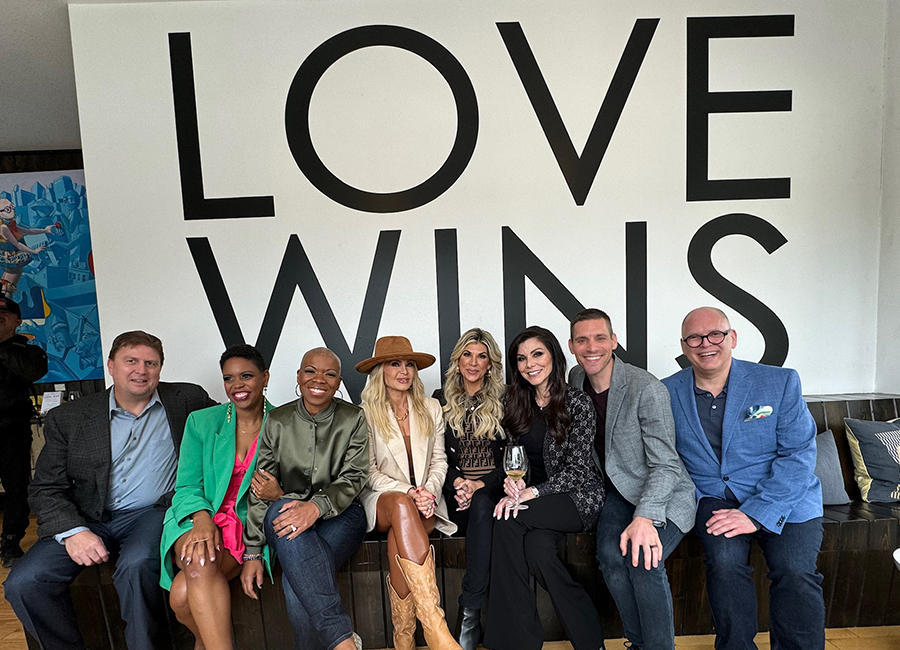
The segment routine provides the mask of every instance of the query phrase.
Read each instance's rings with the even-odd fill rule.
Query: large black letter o
[[[285,127],[289,147],[299,168],[316,188],[336,202],[356,210],[379,213],[401,212],[421,206],[435,199],[452,186],[465,169],[474,151],[478,129],[478,109],[474,88],[464,68],[450,52],[435,40],[419,32],[403,27],[387,25],[370,25],[347,30],[325,41],[310,54],[297,71],[288,94],[285,111]],[[417,186],[400,192],[382,193],[367,192],[351,186],[336,177],[323,163],[314,149],[309,129],[309,107],[315,86],[328,68],[340,58],[356,50],[372,46],[394,46],[419,55],[435,67],[449,85],[455,99],[457,110],[457,132],[454,144],[444,164],[429,178]]]

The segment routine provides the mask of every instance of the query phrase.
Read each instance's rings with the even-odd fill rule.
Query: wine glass
[[[506,447],[504,455],[504,470],[511,479],[516,482],[524,477],[528,470],[528,458],[524,446],[511,444]],[[523,510],[529,507],[523,504],[519,504],[518,495],[517,493],[514,507],[513,505],[509,510]]]

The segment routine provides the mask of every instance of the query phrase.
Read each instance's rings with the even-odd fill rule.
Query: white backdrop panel
[[[772,310],[789,333],[787,364],[800,370],[805,392],[866,391],[874,388],[882,136],[884,2],[547,2],[485,0],[448,3],[396,0],[325,2],[201,2],[71,5],[70,16],[104,350],[121,330],[141,328],[161,336],[167,348],[165,379],[197,381],[223,398],[216,362],[224,344],[186,240],[207,237],[245,340],[255,344],[289,238],[298,236],[347,343],[353,349],[380,231],[402,231],[378,333],[409,335],[417,349],[439,353],[434,230],[457,229],[461,327],[483,326],[504,340],[502,228],[507,226],[582,304],[607,309],[627,349],[625,223],[647,222],[647,368],[661,377],[676,371],[681,318],[692,307],[711,303],[726,308],[740,334],[738,356],[760,359],[766,343],[753,322],[714,297],[692,277],[686,257],[697,230],[723,214],[747,213],[765,220],[788,240],[770,256],[753,238],[732,234],[716,244],[711,258],[717,271]],[[479,128],[473,156],[458,180],[445,193],[414,209],[380,214],[344,207],[315,188],[291,156],[285,129],[285,104],[294,75],[310,54],[332,36],[366,25],[399,25],[426,35],[446,48],[465,70],[477,96]],[[433,66],[414,53],[380,45],[351,52],[330,66],[316,85],[309,109],[309,128],[317,154],[338,179],[368,192],[396,192],[421,183],[444,163],[458,129],[452,89]],[[709,47],[710,91],[791,90],[791,111],[713,114],[709,118],[709,178],[790,177],[790,198],[688,201],[686,195],[688,17],[793,15],[794,36],[713,39]],[[660,19],[586,201],[576,205],[496,23],[519,23],[576,150],[581,154],[637,18]],[[185,220],[183,211],[168,34],[190,32],[205,197],[273,196],[273,217]],[[273,359],[271,396],[276,403],[292,398],[293,377],[303,351],[324,341],[300,292],[296,291]],[[549,326],[564,341],[568,322],[542,291],[526,282],[526,321]],[[439,384],[438,366],[422,373],[429,391]],[[833,349],[840,330],[840,371]]]

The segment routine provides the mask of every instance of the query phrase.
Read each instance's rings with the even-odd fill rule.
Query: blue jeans
[[[160,573],[159,551],[164,509],[152,507],[113,513],[107,522],[86,524],[90,530],[101,538],[110,553],[117,553],[113,581],[119,596],[122,616],[126,624],[125,635],[129,650],[151,650],[161,647],[159,622],[165,620],[165,607],[162,589],[159,585]],[[6,597],[25,628],[45,650],[75,650],[84,648],[84,642],[78,628],[69,586],[85,567],[77,564],[70,558],[64,546],[50,538],[37,541],[13,568],[4,584]]]
[[[605,581],[615,601],[621,617],[626,638],[636,647],[657,650],[673,650],[675,646],[672,596],[663,560],[668,557],[685,535],[675,524],[667,520],[665,528],[657,528],[663,552],[663,559],[656,568],[644,569],[644,554],[640,552],[638,567],[633,567],[630,546],[627,556],[623,558],[619,545],[620,535],[631,522],[636,509],[611,485],[607,488],[606,501],[600,513],[597,528],[597,559]]]
[[[273,520],[278,517],[280,508],[291,499],[282,499],[270,505],[265,518],[265,532],[269,546],[275,550],[283,571],[282,581],[288,615],[294,633],[296,650],[322,649],[330,650],[353,635],[351,620],[341,601],[335,573],[359,547],[365,534],[366,520],[364,510],[357,498],[338,516],[325,520],[319,520],[311,527],[292,540],[276,537],[273,528]]]
[[[757,605],[749,560],[751,538],[756,539],[762,550],[769,570],[767,576],[770,580],[770,646],[779,650],[815,650],[824,648],[824,602],[821,584],[823,577],[817,570],[816,563],[822,540],[822,524],[819,518],[805,522],[785,524],[780,535],[761,530],[749,535],[740,535],[730,539],[706,533],[706,524],[714,510],[735,507],[734,503],[722,499],[704,498],[699,501],[695,530],[704,548],[707,577],[707,590],[716,630],[716,650],[755,650],[754,637],[757,632]]]

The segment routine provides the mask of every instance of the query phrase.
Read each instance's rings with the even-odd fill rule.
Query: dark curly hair
[[[232,358],[241,358],[252,362],[262,373],[269,369],[263,356],[259,350],[253,346],[246,344],[236,344],[228,347],[223,353],[220,358],[220,369],[222,369],[227,361]]]
[[[566,383],[565,379],[566,361],[563,351],[555,336],[547,329],[537,326],[531,326],[519,333],[512,341],[508,349],[507,362],[510,379],[510,384],[507,394],[503,423],[505,429],[514,438],[529,431],[539,410],[535,401],[535,388],[519,373],[517,360],[519,347],[523,342],[534,338],[541,342],[550,353],[553,364],[549,379],[550,401],[544,410],[548,431],[558,445],[565,441],[570,421],[565,402]]]

